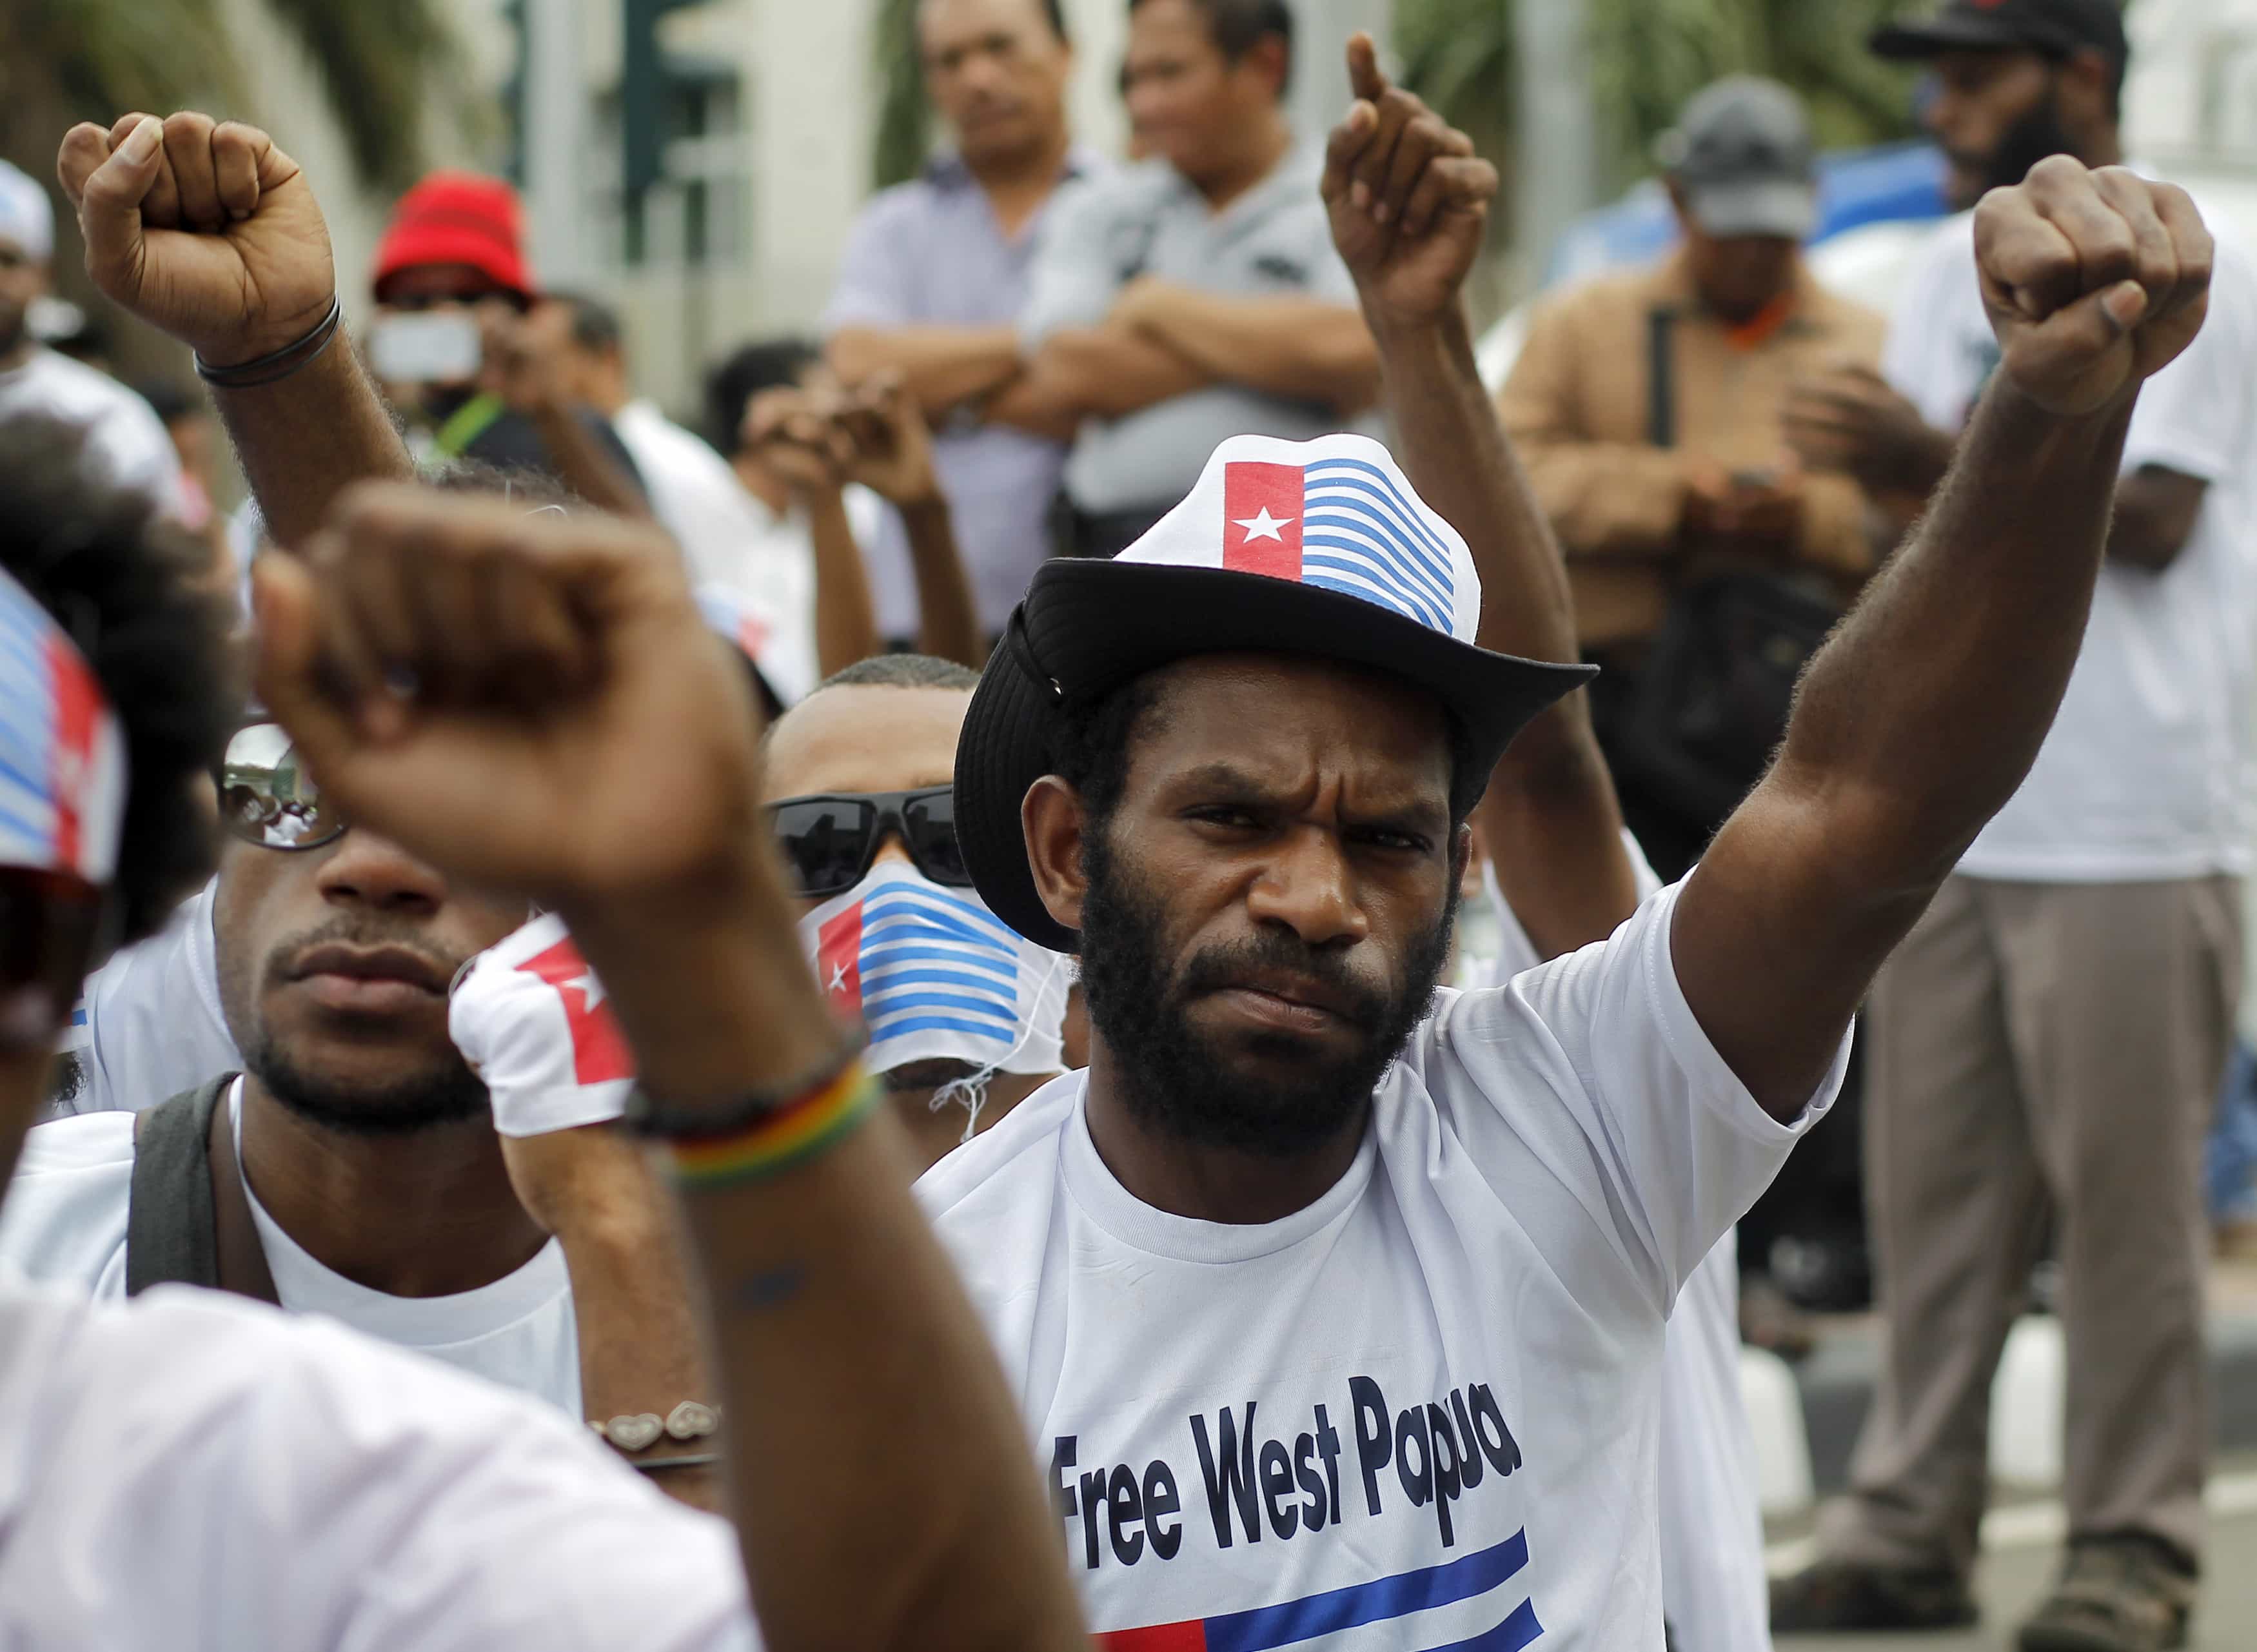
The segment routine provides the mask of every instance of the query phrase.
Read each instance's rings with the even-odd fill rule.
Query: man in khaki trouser
[[[1676,592],[1716,574],[1742,570],[1786,578],[1838,609],[1876,564],[1864,494],[1847,476],[1804,473],[1787,451],[1779,415],[1791,385],[1824,369],[1878,362],[1883,318],[1828,292],[1808,272],[1800,246],[1818,221],[1812,141],[1800,101],[1783,85],[1744,76],[1718,82],[1694,98],[1662,151],[1685,242],[1655,267],[1588,281],[1541,307],[1501,398],[1501,413],[1567,554],[1584,654],[1606,668],[1595,706],[1631,827],[1664,877],[1680,876],[1722,819],[1654,793],[1623,764],[1608,713],[1630,691]]]
[[[2210,1442],[2204,1333],[2204,1220],[2199,1162],[2228,1048],[2240,967],[2239,879],[2251,861],[2250,765],[2257,640],[2257,272],[2230,244],[2220,250],[2200,342],[2146,386],[2131,419],[2107,550],[2077,665],[2053,727],[2022,788],[1983,831],[1878,980],[1864,1025],[1872,1077],[1865,1112],[1869,1204],[1888,1350],[1843,1498],[1823,1513],[1819,1563],[1774,1588],[1773,1627],[1786,1632],[1946,1628],[1975,1620],[1970,1578],[1985,1502],[1992,1373],[2048,1234],[2061,1268],[2067,1373],[2064,1458],[2069,1550],[2061,1584],[2018,1632],[2020,1652],[2148,1652],[2184,1644],[2203,1548],[2202,1492]],[[1937,88],[1927,108],[1957,205],[2020,180],[2040,156],[2064,152],[2097,168],[2121,162],[2117,116],[2128,46],[2113,0],[1953,0],[1928,19],[1881,31],[1876,50],[1932,66]],[[1811,463],[1839,462],[1878,489],[1934,478],[1996,364],[1969,218],[1946,223],[1902,290],[1879,381],[1810,385],[1791,405],[1789,429]]]

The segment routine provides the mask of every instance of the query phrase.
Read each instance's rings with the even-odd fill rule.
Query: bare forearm
[[[1719,1052],[1773,1116],[1792,1118],[1820,1083],[1870,982],[1982,827],[2021,784],[2044,739],[2078,655],[2106,538],[2112,491],[2131,413],[2130,401],[2090,419],[2050,417],[2001,378],[1985,399],[1928,519],[1881,574],[1807,672],[1781,756],[1696,869],[1678,907],[1673,950],[1690,1004]],[[1777,990],[1792,978],[1794,1013],[1781,1013]]]
[[[2084,420],[2048,416],[2002,382],[1985,399],[1927,520],[1808,670],[1775,779],[1779,786],[1854,798],[1880,814],[1854,842],[1880,886],[1938,881],[1982,825],[2017,789],[2043,741],[2079,652],[2109,521],[2132,403]]]
[[[608,1144],[612,1197],[584,1211],[584,1218],[559,1234],[570,1280],[577,1331],[584,1413],[591,1421],[647,1414],[666,1418],[684,1401],[718,1405],[721,1381],[708,1351],[688,1239],[669,1189],[639,1144],[622,1137]],[[717,1466],[696,1466],[656,1470],[653,1485],[681,1501],[717,1513],[724,1509],[725,1478]],[[661,1458],[714,1455],[722,1442],[706,1437],[684,1443],[665,1438],[642,1456]]]
[[[1483,591],[1478,643],[1492,651],[1564,663],[1579,658],[1572,594],[1556,540],[1478,375],[1464,318],[1454,312],[1442,325],[1403,336],[1380,333],[1380,360],[1401,461],[1416,490],[1466,538]],[[1477,815],[1503,891],[1538,949],[1548,957],[1606,936],[1636,909],[1636,878],[1622,843],[1619,805],[1590,723],[1587,693],[1577,692],[1535,718],[1502,757]]]
[[[892,1119],[878,1113],[841,1147],[774,1181],[746,1189],[691,1194],[689,1202],[730,1382],[730,1428],[736,1459],[790,1494],[762,1497],[755,1479],[739,1493],[738,1519],[764,1641],[773,1648],[997,1647],[1026,1652],[1086,1645],[1018,1411],[960,1285],[907,1193],[913,1172]],[[867,1534],[883,1532],[885,1564],[874,1567]]]
[[[2169,569],[2190,541],[2206,498],[2208,485],[2199,478],[2151,465],[2122,480],[2116,495],[2116,514],[2108,546],[2109,559],[2158,574]]]
[[[881,646],[867,568],[840,492],[833,487],[806,497],[815,565],[815,625],[818,669],[824,678],[880,651]]]
[[[978,1646],[1031,1649],[1080,1646],[1079,1619],[1022,1424],[984,1332],[909,1191],[913,1173],[882,1109],[836,1148],[761,1182],[689,1193],[685,1200],[721,1359],[736,1519],[765,1643],[775,1648]],[[807,1074],[836,1048],[839,1032],[806,966],[768,851],[754,851],[771,868],[746,895],[716,888],[694,914],[566,912],[577,940],[608,986],[650,1092],[678,1105],[724,1101]]]
[[[414,465],[386,406],[349,344],[340,340],[303,370],[273,385],[248,390],[215,390],[214,401],[229,432],[271,538],[284,547],[301,547],[321,523],[336,497],[357,481],[412,479]]]
[[[632,519],[648,519],[651,513],[646,497],[586,423],[568,406],[544,404],[528,415],[565,485],[596,508]]]
[[[1358,311],[1340,305],[1296,297],[1247,300],[1183,289],[1142,320],[1141,330],[1199,366],[1216,380],[1235,383],[1280,398],[1322,403],[1345,414],[1369,408],[1380,393],[1380,366],[1373,339]]]
[[[1038,406],[1069,412],[1074,417],[1118,418],[1205,387],[1214,376],[1169,347],[1126,329],[1109,326],[1053,335],[1029,365],[1027,392]]]
[[[843,329],[830,340],[825,354],[833,370],[852,386],[888,368],[899,371],[926,418],[938,420],[963,404],[992,395],[1018,376],[1022,366],[1015,330],[1007,325],[991,328],[909,326],[886,328],[858,328]]]
[[[901,507],[919,599],[921,620],[918,646],[927,655],[955,661],[976,670],[982,665],[986,653],[972,587],[952,527],[951,513],[945,498],[937,494],[928,500],[912,502]]]

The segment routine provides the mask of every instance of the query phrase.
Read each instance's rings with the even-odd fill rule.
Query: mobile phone
[[[393,384],[459,384],[477,378],[484,357],[477,319],[466,313],[435,312],[384,316],[372,324],[367,339],[370,364],[379,379]]]

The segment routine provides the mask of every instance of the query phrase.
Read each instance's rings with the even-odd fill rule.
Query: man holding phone
[[[1655,267],[1578,286],[1541,308],[1502,397],[1501,413],[1567,554],[1585,657],[1603,666],[1593,707],[1630,825],[1664,879],[1680,877],[1775,749],[1799,654],[1779,675],[1776,723],[1744,731],[1743,764],[1719,754],[1699,773],[1677,773],[1647,747],[1678,744],[1668,731],[1638,727],[1641,677],[1671,669],[1660,658],[1701,653],[1702,590],[1719,574],[1759,579],[1811,599],[1812,646],[1875,564],[1864,494],[1843,477],[1804,475],[1786,451],[1779,416],[1790,385],[1819,364],[1878,360],[1882,319],[1818,286],[1800,251],[1819,220],[1813,139],[1800,100],[1777,82],[1736,76],[1699,93],[1659,149],[1683,243]],[[1689,695],[1659,683],[1662,701],[1686,704]]]
[[[521,203],[507,183],[467,173],[442,171],[422,179],[399,203],[379,248],[371,281],[378,314],[367,337],[370,364],[394,403],[427,430],[433,454],[545,472],[598,507],[639,517],[649,514],[642,481],[629,451],[605,417],[566,395],[562,366],[566,329],[546,324],[523,247]]]

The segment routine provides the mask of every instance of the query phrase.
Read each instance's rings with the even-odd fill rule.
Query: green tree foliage
[[[43,150],[39,172],[52,167],[53,138],[68,120],[138,110],[166,111],[190,104],[239,109],[267,60],[259,42],[230,30],[222,0],[7,0],[0,8],[0,102],[5,105],[11,151]],[[456,62],[440,0],[265,0],[272,21],[305,49],[320,76],[364,183],[379,187],[403,187],[423,169],[420,137],[428,91],[454,77]]]
[[[927,159],[932,134],[932,114],[923,84],[916,34],[917,0],[878,0],[872,18],[873,67],[878,90],[878,124],[873,149],[873,172],[875,187],[884,187],[913,177]]]
[[[1734,73],[1765,74],[1794,87],[1808,100],[1822,143],[1829,146],[1868,144],[1911,134],[1908,77],[1871,57],[1864,40],[1876,23],[1902,9],[1902,0],[1587,0],[1594,93],[1606,147],[1602,161],[1615,185],[1624,185],[1651,170],[1652,146],[1690,95],[1717,77]],[[1407,83],[1475,137],[1486,153],[1503,160],[1510,155],[1514,78],[1512,0],[1396,0],[1395,41]]]

